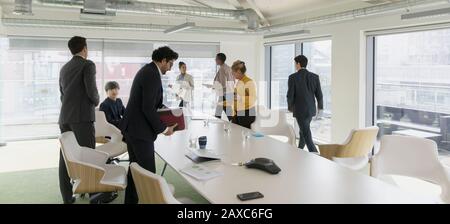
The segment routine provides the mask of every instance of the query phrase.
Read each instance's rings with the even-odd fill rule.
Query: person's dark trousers
[[[256,118],[255,113],[256,113],[254,109],[250,109],[250,110],[241,111],[237,112],[236,116],[234,117],[233,118],[232,122],[246,128],[251,129],[251,124],[254,123],[254,122]]]
[[[310,118],[296,118],[298,124],[300,129],[300,139],[299,148],[303,149],[305,145],[306,144],[308,148],[309,152],[317,152],[317,150],[315,146],[313,141],[311,132],[310,128],[310,124],[312,120],[312,117],[308,117]]]
[[[232,111],[233,110],[231,106],[225,106],[221,105],[226,99],[225,95],[218,103],[217,107],[216,108],[215,117],[219,119],[221,119],[222,111],[224,111],[227,116],[228,120],[231,121],[233,120]],[[231,102],[232,101],[228,101],[227,103]]]
[[[73,131],[75,135],[77,141],[80,146],[87,147],[94,149],[95,147],[95,131],[93,122],[88,122],[84,123],[60,124],[60,129],[61,133],[69,131]],[[72,190],[72,186],[70,178],[68,175],[67,168],[61,151],[60,150],[59,173],[59,181],[60,189],[63,200],[65,204],[72,202],[72,198],[73,194]]]
[[[145,169],[154,173],[156,172],[155,162],[154,145],[154,141],[147,141],[139,139],[134,138],[131,136],[127,135],[127,144],[130,163],[136,162]],[[139,200],[138,197],[134,182],[132,176],[130,168],[127,175],[127,185],[125,193],[125,199],[124,204],[137,204]]]

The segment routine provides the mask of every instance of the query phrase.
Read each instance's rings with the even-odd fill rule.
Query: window
[[[9,140],[14,139],[19,136],[26,138],[37,137],[48,137],[45,135],[54,135],[58,134],[58,129],[55,123],[58,118],[60,103],[59,97],[58,78],[59,71],[64,64],[70,59],[70,53],[65,48],[66,42],[55,39],[39,40],[33,39],[11,38],[1,40],[3,52],[1,56],[2,65],[0,68],[2,76],[0,80],[1,114],[0,116],[3,129],[9,131],[3,131],[5,140]],[[52,123],[55,125],[48,125],[45,123]]]
[[[58,82],[60,69],[72,56],[67,48],[67,38],[52,38],[9,37],[0,39],[0,103],[0,134],[3,133],[3,138],[8,141],[18,140],[55,137],[60,133],[57,123],[60,109],[59,86]],[[156,43],[141,41],[106,40],[96,39],[88,39],[89,59],[95,63],[97,72],[96,76],[99,93],[102,101],[106,96],[104,85],[107,81],[114,80],[119,82],[121,88],[120,97],[127,103],[133,79],[138,70],[144,65],[151,62],[151,55]],[[211,83],[216,71],[215,56],[218,52],[218,44],[182,43],[165,43],[179,53],[180,59],[175,63],[171,72],[164,76],[163,85],[165,93],[165,101],[169,105],[176,105],[175,95],[168,91],[167,83],[175,79],[178,72],[178,61],[182,60],[186,62],[190,74],[194,76],[196,86],[194,108],[206,112],[210,111],[208,104],[211,93],[201,87],[203,83]]]
[[[102,83],[99,83],[99,92],[101,92],[102,99],[107,98],[103,86],[109,81],[118,81],[120,88],[120,97],[123,101],[125,105],[128,101],[133,79],[136,74],[143,66],[151,61],[151,54],[153,50],[153,43],[134,41],[126,41],[104,40],[104,68],[103,66],[104,76],[102,79]]]
[[[276,45],[271,47],[271,105],[270,103],[272,109],[287,109],[287,101],[286,97],[288,88],[288,79],[289,75],[295,73],[295,65],[293,62],[295,55],[295,44],[288,44],[284,45]]]
[[[436,140],[441,153],[447,153],[450,148],[450,51],[450,29],[434,30],[385,35],[373,36],[374,54],[373,70],[368,74],[374,78],[374,123],[380,127],[380,135],[395,134],[421,137]]]
[[[179,58],[174,65],[171,71],[170,70],[164,78],[163,76],[163,88],[168,90],[166,92],[164,101],[167,106],[175,107],[179,105],[179,101],[176,100],[175,91],[169,91],[168,85],[175,83],[176,77],[180,74],[179,69],[178,62],[182,61],[186,63],[187,73],[193,76],[194,82],[194,87],[191,105],[191,109],[208,114],[214,114],[216,102],[217,102],[216,98],[211,89],[204,87],[204,84],[212,84],[217,71],[217,67],[215,61],[215,57],[219,50],[219,45],[205,45],[193,44],[189,45],[183,44],[170,44],[166,44],[179,53]]]
[[[307,68],[310,71],[319,75],[321,83],[322,90],[324,97],[324,117],[320,120],[311,122],[311,128],[314,139],[323,142],[327,142],[331,141],[331,115],[332,115],[331,100],[331,40],[320,40],[316,41],[310,41],[298,42],[287,44],[269,46],[270,68],[267,69],[270,71],[270,105],[272,109],[287,109],[287,102],[286,97],[288,86],[288,77],[295,72],[295,64],[294,59],[296,55],[303,54],[308,57],[309,61]],[[292,117],[288,121],[298,130],[296,122]]]
[[[324,107],[324,111],[322,119],[315,121],[311,123],[311,128],[314,138],[326,142],[331,142],[331,115],[332,115],[331,98],[331,40],[323,40],[325,41],[304,42],[302,47],[303,53],[309,60],[308,66],[308,70],[319,75],[320,79],[321,87],[323,95]]]

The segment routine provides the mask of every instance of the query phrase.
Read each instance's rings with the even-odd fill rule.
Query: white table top
[[[432,201],[409,194],[396,187],[383,182],[377,179],[364,175],[343,167],[319,156],[298,149],[286,143],[278,141],[266,136],[262,138],[251,138],[245,143],[243,142],[242,127],[232,124],[230,135],[224,132],[222,123],[210,123],[208,127],[204,127],[203,121],[190,121],[188,130],[180,131],[169,137],[159,136],[155,144],[156,153],[180,174],[189,184],[211,203],[303,203],[433,203]],[[207,148],[211,148],[223,156],[222,161],[211,161],[201,164],[225,174],[221,176],[207,181],[199,181],[189,176],[179,172],[179,170],[194,163],[184,155],[188,148],[191,133],[198,136],[206,135],[208,139]],[[282,170],[278,175],[272,175],[259,170],[230,165],[237,162],[244,162],[257,157],[264,157],[272,159]],[[260,191],[265,198],[242,202],[235,195],[253,191]]]

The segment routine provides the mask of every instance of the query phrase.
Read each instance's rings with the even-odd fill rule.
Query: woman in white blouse
[[[171,85],[169,87],[174,89],[176,94],[177,100],[181,101],[179,105],[181,107],[187,107],[192,100],[192,93],[194,88],[194,84],[193,77],[186,72],[187,68],[185,63],[183,62],[179,62],[179,65],[180,75],[178,75],[176,79],[177,83],[176,87],[175,87]]]

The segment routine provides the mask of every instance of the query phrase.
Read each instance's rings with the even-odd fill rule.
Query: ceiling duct
[[[401,15],[401,19],[403,20],[421,18],[427,18],[441,16],[450,15],[450,8],[448,7],[446,8],[441,8],[433,10],[425,11],[410,13],[405,14]]]
[[[83,10],[82,8],[81,11],[83,13],[102,14],[106,14],[106,0],[84,0]]]
[[[82,9],[80,9],[80,18],[81,20],[94,21],[110,21],[116,16],[116,12],[114,11],[110,11],[106,10],[106,0],[85,0]]]
[[[105,1],[105,10],[110,11],[156,15],[179,15],[191,17],[213,18],[231,20],[240,20],[245,19],[248,23],[248,28],[252,30],[257,29],[260,23],[259,18],[253,9],[241,9],[237,10],[225,9],[211,8],[195,6],[176,5],[170,4],[156,3],[139,1],[119,0],[102,0],[101,2]],[[64,7],[72,7],[79,8],[86,7],[81,0],[35,0],[39,4],[47,6]],[[97,0],[92,0],[90,1],[83,1],[85,2],[97,2]]]
[[[333,14],[304,19],[286,23],[274,25],[268,27],[264,27],[259,30],[272,31],[277,30],[282,28],[293,27],[303,27],[313,25],[317,25],[334,23],[336,22],[352,20],[352,19],[378,15],[401,11],[415,7],[424,6],[429,6],[435,4],[448,4],[448,0],[403,0],[399,1],[392,1],[392,3],[377,5],[372,6],[364,8],[346,11]]]
[[[14,10],[13,13],[17,15],[32,15],[32,0],[15,0]]]
[[[247,28],[250,30],[255,30],[259,28],[260,21],[260,17],[258,15],[255,11],[251,9],[246,9],[248,10],[244,10],[244,14],[247,21]]]

